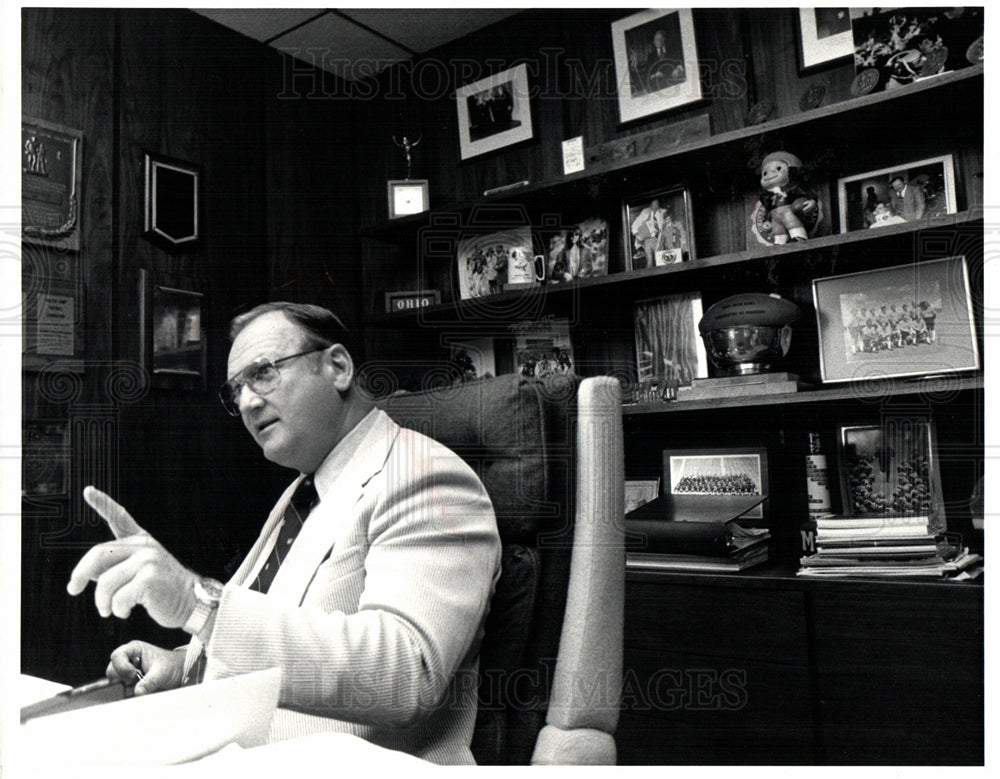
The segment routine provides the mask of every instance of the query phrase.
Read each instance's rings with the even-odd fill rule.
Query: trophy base
[[[678,388],[678,401],[697,400],[744,396],[749,394],[760,395],[782,394],[797,392],[799,388],[798,375],[786,372],[776,372],[774,373],[761,373],[706,379],[695,379],[691,386],[682,386]]]

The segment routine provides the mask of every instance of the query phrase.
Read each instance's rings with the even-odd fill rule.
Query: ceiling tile
[[[202,15],[258,41],[266,41],[321,13],[323,9],[261,9],[191,9]]]
[[[377,73],[394,63],[408,60],[411,53],[335,14],[327,14],[274,40],[271,45],[280,51],[289,51],[299,59],[334,73],[349,81],[355,81]]]
[[[517,13],[519,9],[498,9],[424,8],[358,9],[350,8],[340,12],[377,31],[417,53],[422,53],[449,42]]]

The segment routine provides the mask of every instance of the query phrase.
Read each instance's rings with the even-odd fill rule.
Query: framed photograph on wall
[[[854,41],[851,23],[851,9],[847,7],[798,8],[798,51],[800,76],[822,67],[849,61],[854,53]]]
[[[38,371],[48,369],[78,373],[84,373],[86,354],[84,316],[84,288],[82,283],[73,279],[35,276],[23,276],[22,289],[22,371]],[[23,254],[28,257],[28,246]]]
[[[943,531],[946,526],[934,426],[930,419],[891,415],[884,418],[879,425],[841,427],[838,442],[844,512],[855,516],[874,515],[927,515],[931,525]]]
[[[180,251],[198,246],[202,238],[202,217],[201,172],[198,166],[156,154],[146,153],[144,159],[145,176],[144,219],[144,237],[167,251]]]
[[[697,378],[706,378],[708,374],[707,354],[698,330],[698,323],[702,316],[702,300],[699,292],[688,292],[651,299],[637,301],[634,305],[634,326],[637,361],[637,377],[640,388],[648,381],[658,385],[688,386]]]
[[[903,224],[957,212],[954,160],[951,154],[936,157],[844,177],[838,180],[838,196],[841,233],[864,229],[874,229],[894,224]]]
[[[460,158],[464,160],[531,139],[533,135],[527,65],[522,64],[459,88],[456,92],[460,146]]]
[[[22,481],[22,494],[26,497],[43,497],[64,496],[68,494],[69,486],[70,447],[68,423],[64,421],[48,420],[23,421],[22,430],[22,455],[21,459]]]
[[[594,216],[568,226],[543,227],[540,232],[545,249],[547,267],[545,283],[554,284],[608,275],[608,253],[609,241],[608,220]]]
[[[653,191],[627,200],[623,205],[623,228],[626,271],[674,264],[693,259],[695,255],[690,193],[685,187]]]
[[[698,57],[691,9],[647,9],[613,22],[611,28],[620,121],[625,123],[694,103],[703,99],[699,73]]]
[[[769,491],[767,457],[766,449],[758,447],[666,450],[663,454],[663,469],[664,489],[672,495],[696,495],[713,496],[724,495],[767,496]],[[766,500],[743,515],[750,518],[762,518],[767,505]]]
[[[978,370],[980,365],[967,264],[964,255],[813,280],[813,295],[816,312],[822,382],[836,382],[953,373]]]
[[[206,349],[202,331],[203,293],[157,282],[144,270],[139,273],[142,301],[140,316],[142,324],[141,341],[142,363],[153,377],[155,385],[184,388],[204,387],[206,375]],[[157,380],[173,377],[182,381],[178,382],[165,382]]]

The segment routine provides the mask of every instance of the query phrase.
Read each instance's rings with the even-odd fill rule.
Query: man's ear
[[[327,348],[323,353],[324,362],[333,371],[334,383],[338,391],[342,393],[347,391],[353,383],[355,368],[351,355],[343,345],[337,343]]]

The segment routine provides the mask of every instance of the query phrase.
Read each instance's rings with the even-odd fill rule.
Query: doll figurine
[[[768,154],[762,161],[760,184],[762,190],[752,216],[752,230],[761,243],[781,245],[793,241],[806,241],[815,230],[821,218],[821,208],[816,194],[806,189],[800,179],[801,161],[795,155],[782,151]]]

